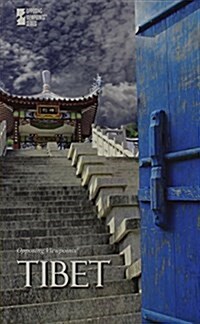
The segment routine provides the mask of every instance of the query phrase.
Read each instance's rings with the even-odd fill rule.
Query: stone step
[[[64,166],[69,167],[70,167],[71,164],[70,163],[66,158],[60,159],[55,159],[51,158],[53,159],[46,159],[38,161],[39,160],[25,160],[7,161],[0,161],[0,165],[3,169],[12,170],[12,169],[17,170],[24,168],[22,167],[28,168],[32,168],[32,170],[37,170],[37,168],[45,169],[44,168],[44,166],[48,166],[51,167],[54,165],[64,167]],[[71,168],[72,171],[75,169]]]
[[[88,207],[83,205],[84,206],[57,206],[47,207],[34,207],[30,206],[26,207],[1,207],[0,210],[0,215],[7,215],[8,217],[11,215],[19,215],[26,214],[30,213],[32,215],[36,214],[37,215],[42,213],[43,214],[54,214],[61,213],[59,214],[66,213],[72,213],[74,214],[79,213],[83,213],[88,211]],[[96,207],[91,205],[90,212],[94,212],[96,211]]]
[[[80,194],[75,194],[77,193],[71,194],[66,194],[63,192],[59,191],[56,193],[52,194],[52,192],[41,192],[41,194],[35,192],[32,194],[29,192],[20,191],[13,193],[6,192],[2,193],[0,202],[3,202],[4,206],[6,206],[5,203],[12,202],[12,201],[21,203],[26,202],[33,202],[31,203],[38,202],[49,202],[56,201],[54,202],[62,201],[66,201],[70,203],[75,202],[76,204],[79,203],[84,205],[87,201],[89,204],[87,192]]]
[[[24,175],[30,176],[35,174],[36,176],[38,173],[43,174],[51,174],[54,172],[55,174],[59,174],[59,172],[65,173],[67,174],[71,174],[75,175],[75,169],[74,169],[68,165],[64,164],[54,164],[48,165],[44,164],[43,166],[37,165],[17,165],[14,167],[10,165],[4,166],[0,166],[1,168],[1,175],[5,175],[14,176],[14,174],[15,172],[17,176]]]
[[[44,303],[53,302],[81,299],[102,297],[129,294],[134,293],[134,285],[127,280],[123,279],[119,281],[103,281],[103,287],[101,288],[96,287],[96,284],[93,283],[90,287],[86,288],[74,288],[70,287],[70,283],[65,287],[61,289],[59,288],[50,289],[38,288],[26,289],[28,288],[21,288],[9,290],[0,291],[0,306],[19,305]],[[87,282],[87,279],[84,281]]]
[[[25,323],[29,324],[48,323],[58,321],[81,320],[89,318],[100,317],[102,316],[102,310],[104,316],[115,316],[123,314],[128,314],[132,312],[139,312],[141,307],[141,302],[139,294],[128,294],[124,295],[94,298],[86,299],[82,299],[71,301],[54,302],[48,303],[27,305],[19,306],[21,305],[2,307],[2,324],[13,323]]]
[[[2,279],[1,290],[8,290],[20,288],[25,288],[26,280],[25,265],[16,263],[16,267],[15,267],[14,271],[4,272],[1,275]],[[87,282],[91,284],[93,283],[97,283],[98,277],[97,264],[87,265],[82,264],[78,266],[78,271],[86,275],[79,275],[77,279],[78,285],[85,285]],[[103,268],[103,276],[102,281],[111,281],[113,280],[118,281],[125,279],[125,270],[126,270],[125,266],[116,265],[114,266],[105,264]],[[31,285],[32,285],[31,289],[40,287],[42,282],[41,281],[41,263],[39,264],[32,265],[32,269],[36,269],[37,270],[32,270],[31,275]],[[63,276],[56,276],[56,285],[62,285],[64,281],[63,280]],[[48,271],[47,276],[49,281],[49,285],[51,285],[51,271]],[[71,283],[71,266],[67,272],[70,278]],[[50,289],[50,287],[47,288]]]
[[[67,159],[55,159],[55,161],[52,157],[52,159],[46,159],[39,161],[35,160],[31,160],[27,161],[23,160],[17,161],[19,160],[13,161],[6,161],[2,162],[0,159],[0,162],[1,170],[17,170],[15,171],[21,170],[24,168],[32,169],[32,171],[35,171],[39,169],[44,170],[45,168],[45,166],[51,168],[54,166],[57,166],[63,168],[65,167],[70,168],[71,164],[70,163]],[[73,170],[75,169],[71,168],[72,171],[75,171]]]
[[[8,172],[4,171],[3,173],[1,170],[0,174],[1,178],[10,179],[26,178],[43,177],[50,177],[54,176],[55,177],[59,177],[59,175],[65,175],[70,176],[71,174],[74,178],[75,177],[73,172],[74,171],[67,167],[61,168],[63,169],[55,170],[55,169],[53,166],[51,171],[49,168],[45,171],[46,170],[42,171],[44,172],[36,170],[35,172],[29,171],[25,169],[20,171],[21,172]]]
[[[45,249],[41,249],[40,252],[44,251],[41,253],[28,252],[32,250],[18,249],[15,254],[15,259],[11,261],[12,260],[2,260],[2,262],[0,266],[0,273],[7,273],[5,274],[15,273],[17,267],[19,271],[22,271],[22,268],[18,268],[17,261],[18,260],[48,260],[55,261],[59,259],[68,264],[70,264],[70,261],[85,260],[110,260],[113,267],[114,266],[122,266],[123,264],[124,259],[122,255],[117,254],[105,255],[79,256],[75,256],[76,249],[72,250],[71,251],[71,257],[66,257],[64,252],[60,253],[61,249],[59,249],[56,255],[54,252],[49,252],[52,250],[47,248],[45,252]]]
[[[1,198],[0,204],[0,208],[2,208],[6,206],[6,208],[11,208],[15,207],[20,208],[33,206],[31,207],[45,207],[50,206],[48,207],[59,206],[84,206],[90,208],[94,208],[94,206],[92,202],[87,200],[88,199],[82,199],[76,198],[75,200],[72,196],[70,200],[66,195],[66,200],[65,197],[55,197],[55,199],[46,199],[46,197],[32,197],[32,199],[28,197],[23,197],[19,196],[19,200],[17,197],[12,197],[8,196],[6,197]]]
[[[6,162],[10,161],[15,162],[24,161],[22,162],[27,161],[32,161],[30,160],[39,161],[48,160],[52,159],[51,157],[47,156],[17,156],[16,154],[10,155],[12,154],[9,154],[3,157],[1,157],[0,161],[5,163]]]
[[[92,211],[89,210],[88,212],[84,212],[84,214],[82,211],[78,212],[63,212],[65,213],[58,212],[54,212],[50,213],[50,212],[45,213],[43,212],[32,214],[28,213],[14,214],[7,214],[1,215],[0,213],[0,222],[9,221],[24,221],[22,220],[28,221],[26,220],[35,221],[47,221],[56,220],[56,221],[61,219],[64,220],[72,220],[74,221],[79,220],[83,220],[87,221],[87,219],[93,219],[93,220],[97,218],[96,214]]]
[[[24,164],[14,166],[10,164],[5,166],[0,164],[0,171],[1,175],[7,175],[14,176],[15,172],[17,176],[18,176],[26,174],[28,176],[40,173],[43,174],[47,174],[47,173],[51,174],[54,172],[55,174],[59,174],[59,172],[64,172],[66,173],[75,175],[75,170],[71,166],[64,163],[54,164],[53,162],[53,164],[33,165],[22,165]]]
[[[75,176],[76,170],[71,167],[71,162],[61,155],[67,152],[55,152],[56,157],[39,156],[40,152],[24,152],[20,151],[5,158],[0,159],[0,210],[0,243],[1,249],[0,253],[2,278],[0,295],[2,315],[2,323],[25,323],[29,324],[40,323],[67,323],[71,324],[96,323],[112,323],[121,324],[135,323],[136,317],[140,321],[138,314],[140,310],[140,296],[134,294],[136,285],[124,278],[127,268],[124,264],[124,257],[119,254],[119,246],[115,244],[109,245],[110,235],[106,226],[106,222],[101,222],[96,215],[96,208],[88,199],[88,192],[81,185],[80,179]],[[63,261],[67,266],[69,278],[68,286],[60,288],[40,288],[41,282],[41,263],[32,266],[33,288],[25,288],[25,265],[17,265],[17,260]],[[71,261],[79,261],[97,260],[110,260],[111,263],[104,266],[104,288],[96,288],[97,278],[97,264],[80,264],[77,271],[86,272],[86,275],[78,275],[78,284],[90,283],[89,288],[80,288],[76,289],[71,287]],[[133,178],[134,172],[131,166],[131,161],[120,160],[120,162],[105,159],[108,167],[114,165],[115,173],[120,175],[124,173]],[[50,262],[48,262],[48,283],[51,284],[51,277]],[[56,275],[58,285],[63,283],[63,276]],[[61,268],[58,264],[57,272]],[[137,311],[137,315],[132,314]]]
[[[0,231],[0,237],[3,239],[10,237],[8,238],[17,238],[22,237],[20,238],[33,237],[43,237],[47,236],[70,235],[84,234],[93,233],[108,233],[108,229],[106,232],[106,228],[105,225],[101,225],[103,226],[86,226],[68,227],[50,228],[46,228],[46,229],[42,227],[41,228],[37,228],[33,227],[29,229],[21,229],[21,228],[13,230],[2,230],[2,227]]]
[[[51,247],[58,248],[65,247],[67,246],[68,248],[75,247],[83,245],[102,244],[109,244],[109,238],[110,234],[90,234],[89,232],[89,234],[66,236],[64,236],[60,235],[55,237],[55,236],[38,237],[38,238],[32,237],[34,238],[27,238],[5,239],[0,239],[0,242],[1,250],[15,250],[19,248],[19,247],[27,249],[38,248],[44,248]]]
[[[54,164],[44,165],[21,165],[23,164],[12,166],[14,165],[1,165],[1,169],[0,170],[1,174],[14,176],[15,174],[18,175],[22,175],[26,174],[27,176],[32,175],[37,175],[38,173],[45,174],[49,173],[50,174],[53,170],[55,174],[59,174],[59,172],[67,172],[73,174],[75,174],[75,168],[74,170],[71,166],[64,163],[60,163],[58,164],[52,163]]]
[[[9,178],[3,179],[1,177],[1,185],[19,185],[28,184],[32,186],[33,185],[50,185],[55,183],[60,185],[64,184],[62,185],[72,184],[70,185],[76,184],[80,185],[80,180],[70,176],[70,177],[63,175],[62,174],[60,178],[47,177],[43,179],[42,177],[36,178],[38,177],[33,177],[32,179],[28,178],[20,179],[7,179]]]
[[[68,179],[63,178],[63,180],[56,181],[54,180],[44,181],[35,179],[37,180],[33,181],[35,180],[29,181],[17,180],[15,181],[1,180],[1,186],[8,186],[19,185],[23,186],[23,184],[29,184],[29,186],[34,186],[36,185],[41,186],[39,185],[47,186],[52,185],[56,183],[58,185],[63,186],[67,184],[71,185],[75,185],[79,186],[80,184],[80,183],[79,179],[72,179],[66,178]]]
[[[77,184],[70,184],[57,185],[56,183],[52,184],[44,185],[46,184],[32,184],[31,186],[25,182],[24,184],[18,183],[20,184],[11,184],[9,187],[0,183],[0,190],[5,191],[3,190],[10,191],[14,191],[12,192],[19,191],[28,191],[32,192],[43,191],[48,192],[52,190],[53,191],[62,191],[70,193],[71,192],[82,193],[86,190],[79,185],[78,187]]]
[[[65,159],[62,160],[60,159],[56,161],[48,160],[40,161],[40,162],[33,160],[26,162],[28,161],[14,161],[10,162],[8,161],[4,161],[3,163],[0,161],[1,170],[8,170],[6,171],[15,170],[17,171],[25,169],[26,170],[31,170],[34,172],[41,169],[41,170],[45,170],[45,166],[49,168],[53,168],[53,166],[56,166],[58,169],[55,170],[59,170],[60,167],[61,169],[66,168],[70,169],[70,163]],[[72,169],[71,167],[72,172],[74,171],[73,167]]]
[[[0,204],[0,209],[4,207],[6,204],[6,208],[14,208],[12,207],[19,208],[25,208],[25,207],[29,208],[30,206],[33,208],[37,208],[42,206],[43,208],[46,207],[66,207],[64,208],[71,207],[69,208],[77,207],[86,208],[90,208],[94,209],[94,207],[91,201],[85,201],[83,205],[83,202],[77,200],[73,200],[69,201],[64,199],[65,200],[51,200],[47,201],[43,200],[37,201],[38,200],[32,201],[27,201],[26,199],[19,201],[16,198],[15,200],[9,199],[1,199]]]
[[[67,166],[63,166],[63,167],[58,166],[58,167],[53,165],[51,168],[48,166],[46,166],[46,171],[45,169],[43,170],[37,169],[37,168],[33,170],[33,168],[28,169],[24,167],[20,170],[18,167],[18,170],[3,170],[1,168],[1,174],[0,172],[1,177],[8,177],[13,179],[14,178],[26,177],[30,178],[36,176],[57,176],[60,174],[64,174],[69,176],[71,175],[75,178],[74,170]]]
[[[71,164],[65,156],[57,158],[58,157],[50,157],[46,156],[48,157],[35,157],[28,158],[30,157],[24,157],[10,158],[8,157],[0,158],[0,164],[4,166],[12,164],[14,168],[17,165],[21,165],[23,164],[33,166],[35,162],[35,165],[52,164],[62,164],[71,165]]]
[[[42,153],[47,152],[47,149],[45,148],[41,150],[33,149],[23,149],[11,151],[8,152],[8,156],[13,156],[14,154],[14,156],[27,154],[31,155],[31,156],[36,154],[39,155],[44,154]]]
[[[80,186],[73,185],[67,184],[61,186],[55,183],[47,186],[42,184],[40,185],[35,185],[30,188],[30,185],[26,183],[24,185],[20,184],[18,185],[14,184],[9,187],[10,191],[20,190],[25,189],[23,190],[28,190],[32,192],[40,190],[44,191],[55,190],[63,190],[67,192],[75,190],[74,191],[81,193],[85,192],[85,189]],[[4,189],[5,185],[1,185],[1,182],[0,184],[0,189]]]
[[[49,174],[54,174],[58,175],[61,171],[61,173],[71,174],[75,176],[75,169],[73,169],[70,165],[62,164],[53,164],[49,165],[45,164],[43,165],[24,165],[20,164],[22,165],[15,165],[15,168],[11,165],[0,165],[0,174],[5,176],[7,175],[12,177],[17,176],[23,176],[21,175],[31,176],[40,174],[42,175]]]
[[[53,176],[57,177],[60,175],[70,176],[70,175],[75,178],[75,176],[73,170],[71,170],[65,167],[64,168],[60,168],[57,170],[54,166],[50,169],[49,167],[46,167],[46,170],[35,170],[34,173],[32,169],[28,170],[24,168],[20,171],[21,170],[1,170],[0,174],[1,180],[2,178],[6,179],[8,178],[11,179],[25,178],[27,179],[35,177],[49,177]]]
[[[37,194],[31,195],[26,195],[24,192],[24,196],[21,191],[20,195],[13,196],[9,195],[1,196],[1,199],[0,204],[4,206],[9,203],[13,201],[16,206],[16,203],[22,204],[21,203],[31,204],[38,203],[42,204],[46,203],[50,203],[52,204],[53,202],[60,203],[62,204],[63,202],[69,204],[69,205],[78,204],[91,205],[92,207],[92,204],[87,198],[86,194],[78,195],[66,195],[62,194],[48,195],[45,196]],[[16,197],[15,198],[15,199],[12,198]]]
[[[100,220],[95,217],[91,217],[93,218],[77,219],[59,219],[55,220],[55,219],[37,221],[33,220],[24,220],[22,217],[22,220],[14,221],[2,221],[0,225],[1,230],[16,230],[18,229],[25,230],[33,228],[38,229],[38,228],[49,229],[70,228],[73,230],[73,227],[93,227],[97,226],[99,227],[103,226],[105,230],[106,229],[106,225]]]
[[[63,158],[58,158],[60,159],[55,158],[51,157],[53,158],[33,159],[28,159],[24,158],[20,159],[0,159],[0,165],[4,167],[11,166],[14,168],[17,166],[19,166],[19,167],[23,165],[25,166],[29,166],[33,168],[38,166],[51,165],[49,166],[56,165],[65,165],[70,166],[71,164],[65,157]]]
[[[16,168],[17,166],[22,167],[22,166],[35,168],[39,167],[43,167],[44,165],[48,165],[50,166],[55,165],[60,166],[58,165],[64,166],[62,165],[70,166],[70,162],[65,158],[61,159],[62,158],[57,159],[49,158],[51,159],[46,158],[38,160],[39,159],[16,159],[0,160],[0,165],[6,168],[6,167],[11,166],[12,168]]]
[[[80,320],[73,320],[58,322],[52,322],[47,324],[141,324],[142,322],[142,320],[141,313],[138,312],[136,313],[123,314],[111,316],[102,316],[96,317]]]
[[[45,148],[41,149],[43,150],[31,149],[22,149],[13,151],[9,151],[8,154],[8,156],[12,156],[12,155],[16,156],[21,155],[25,155],[27,154],[32,156],[33,155],[44,155],[42,154],[47,153],[47,149]]]
[[[54,258],[58,258],[58,256],[67,258],[70,257],[70,258],[79,257],[83,258],[86,256],[103,256],[108,255],[110,256],[119,252],[118,246],[116,245],[111,245],[105,244],[97,245],[93,244],[95,245],[87,245],[77,246],[74,248],[70,248],[66,247],[62,248],[61,247],[55,248],[56,247],[51,248],[49,247],[47,248],[49,252],[48,251],[47,253],[46,248],[21,249],[23,248],[19,247],[15,250],[8,250],[0,251],[0,254],[1,260],[7,261],[15,261],[19,258],[20,259],[24,257],[24,255],[30,255],[35,259],[44,259],[44,256],[49,255],[50,255],[52,259]]]
[[[58,180],[58,181],[64,177],[67,179],[73,179],[73,178],[78,181],[80,180],[76,178],[75,177],[73,174],[64,171],[57,174],[46,173],[40,174],[33,174],[29,175],[23,174],[11,175],[3,174],[5,175],[0,174],[0,176],[2,183],[6,181],[7,180],[8,182],[12,181],[16,182],[25,181],[25,179],[28,183],[33,181],[34,179],[38,181],[40,180],[45,182],[54,180]]]
[[[32,184],[31,186],[26,184],[12,184],[8,186],[6,185],[2,185],[0,182],[0,194],[3,195],[8,194],[6,193],[13,194],[18,194],[33,195],[31,194],[44,195],[58,193],[69,194],[73,195],[74,194],[82,194],[86,192],[84,188],[82,188],[78,185],[74,185],[68,184],[69,185],[64,184],[59,186],[56,184],[50,184],[44,185],[46,184],[42,184],[36,185],[38,184]]]
[[[88,195],[87,191],[82,191],[78,190],[79,187],[68,188],[61,187],[60,189],[48,187],[42,187],[45,189],[38,189],[37,191],[37,187],[31,187],[27,190],[22,187],[19,190],[19,188],[12,190],[10,189],[12,188],[2,188],[5,190],[1,190],[1,184],[0,186],[1,196],[2,198],[7,197],[7,198],[11,197],[15,197],[20,198],[21,195],[22,199],[26,198],[33,199],[44,199],[44,198],[49,200],[50,198],[54,200],[63,196],[66,198],[69,197],[69,199],[86,199]]]
[[[6,169],[22,169],[23,167],[26,168],[32,168],[32,170],[36,170],[38,168],[44,168],[44,166],[50,166],[48,167],[56,166],[59,168],[60,165],[61,167],[65,166],[69,167],[70,165],[69,161],[68,160],[64,158],[65,159],[59,159],[54,161],[53,159],[44,159],[39,161],[35,159],[29,160],[22,159],[20,160],[10,160],[0,161],[0,166]]]
[[[2,157],[1,156],[1,160],[5,161],[6,159],[6,161],[11,160],[9,161],[24,160],[22,161],[31,160],[37,160],[52,159],[56,160],[58,159],[53,157],[47,156],[39,156],[41,155],[33,156],[25,156],[22,154],[26,151],[19,151],[19,153],[15,151],[11,152],[9,152],[6,156]],[[37,151],[31,151],[34,153]]]

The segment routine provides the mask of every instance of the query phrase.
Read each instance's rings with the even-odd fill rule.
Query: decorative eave
[[[31,106],[35,106],[38,104],[58,104],[62,107],[73,107],[86,108],[98,102],[98,97],[100,93],[101,89],[100,84],[96,84],[96,87],[93,86],[92,91],[88,94],[84,96],[80,97],[63,97],[56,94],[51,91],[50,86],[50,72],[46,70],[42,72],[43,84],[43,91],[39,94],[28,96],[17,95],[11,94],[7,92],[0,88],[0,101],[1,101],[11,106],[15,105],[15,106],[24,108],[28,106],[29,109]]]
[[[95,103],[97,103],[98,99],[98,93],[90,94],[90,95],[79,98],[58,98],[60,99],[52,98],[53,99],[47,98],[40,98],[32,96],[25,96],[13,95],[4,91],[3,92],[1,88],[0,90],[0,101],[1,101],[10,106],[16,105],[19,106],[34,106],[37,104],[58,104],[62,106],[71,107],[77,106],[85,108]]]

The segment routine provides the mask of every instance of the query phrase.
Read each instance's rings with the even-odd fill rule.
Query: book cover
[[[129,137],[137,134],[134,33],[134,1],[116,0],[82,1],[27,0],[7,1],[3,0],[0,5],[0,109],[1,131],[1,154],[3,155],[5,136],[7,136],[7,151],[0,161],[1,283],[1,323],[45,323],[114,323],[140,323],[140,300],[138,282],[141,273],[140,266],[139,237],[139,214],[136,196],[138,176],[138,165],[132,154],[121,142],[126,130]],[[99,140],[110,141],[110,151],[98,156]],[[96,137],[92,139],[92,127]],[[132,191],[133,197],[127,194]],[[134,241],[135,249],[131,249]],[[95,123],[99,127],[91,126]]]

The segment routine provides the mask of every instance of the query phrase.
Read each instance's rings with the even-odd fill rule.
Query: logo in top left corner
[[[17,8],[16,11],[16,17],[17,25],[20,26],[25,26],[26,24],[26,9],[24,8]]]

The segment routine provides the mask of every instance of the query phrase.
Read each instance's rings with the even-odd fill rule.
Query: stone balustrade
[[[96,205],[97,216],[106,222],[110,232],[110,245],[118,244],[120,252],[124,257],[126,268],[126,278],[133,279],[140,291],[141,266],[140,257],[140,216],[137,196],[138,184],[138,162],[136,158],[131,157],[117,156],[113,157],[97,155],[98,148],[95,150],[91,143],[73,143],[70,148],[68,158],[72,160],[72,164],[76,169],[76,175],[80,177],[82,185],[88,188],[89,199]]]
[[[121,129],[102,129],[98,126],[92,125],[92,146],[97,149],[99,157],[100,156],[105,156],[109,157],[110,156],[115,157],[113,156],[134,157],[138,157],[138,139],[131,139],[126,137],[125,129],[122,125]]]
[[[0,125],[0,156],[2,156],[6,154],[6,143],[7,139],[6,132],[6,122],[5,120],[1,122]]]

